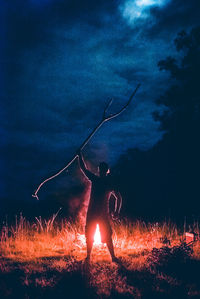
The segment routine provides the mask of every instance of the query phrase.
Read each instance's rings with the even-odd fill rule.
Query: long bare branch
[[[111,115],[104,118],[105,121],[107,121],[118,116],[125,110],[126,110],[126,109],[129,105],[133,98],[139,88],[141,84],[138,84],[136,88],[130,97],[127,103],[117,112],[113,114],[111,114]],[[106,111],[108,109],[107,107]],[[105,116],[105,114],[103,115]]]
[[[138,84],[136,88],[130,97],[127,103],[116,113],[106,116],[106,113],[108,109],[111,105],[113,101],[113,99],[111,99],[105,108],[103,113],[103,117],[102,119],[93,130],[81,145],[81,146],[78,148],[82,150],[92,137],[103,124],[103,123],[112,119],[118,116],[127,108],[137,91],[140,86],[140,84]],[[32,196],[39,200],[38,193],[41,187],[47,182],[53,179],[58,176],[64,171],[74,162],[77,157],[77,154],[75,154],[72,158],[67,164],[67,165],[55,174],[46,179],[42,182],[41,183],[35,191],[33,195]]]
[[[112,97],[106,106],[103,113],[103,119],[107,118],[106,117],[106,113],[109,108],[112,104],[113,103],[113,99]]]

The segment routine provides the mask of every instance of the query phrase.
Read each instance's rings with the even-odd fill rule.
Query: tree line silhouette
[[[200,208],[200,189],[199,185],[200,157],[200,82],[200,27],[195,27],[190,32],[180,31],[174,41],[175,46],[178,53],[177,58],[170,56],[158,62],[159,69],[169,73],[173,83],[163,95],[157,100],[157,104],[165,107],[165,111],[161,114],[158,112],[153,113],[154,119],[160,121],[160,129],[165,131],[163,139],[149,151],[144,152],[134,149],[129,149],[125,155],[121,156],[115,168],[118,173],[122,191],[127,203],[125,209],[127,214],[138,216],[168,216],[176,218],[189,215],[199,216]]]

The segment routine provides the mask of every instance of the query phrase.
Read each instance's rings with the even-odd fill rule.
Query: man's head
[[[107,163],[103,162],[101,162],[98,167],[99,171],[99,175],[102,176],[106,176],[109,172],[109,168]]]

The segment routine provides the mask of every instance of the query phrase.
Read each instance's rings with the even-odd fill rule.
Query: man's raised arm
[[[88,179],[92,181],[96,176],[90,171],[87,169],[83,156],[81,151],[80,150],[77,152],[79,159],[79,164],[82,171]]]
[[[79,158],[79,164],[81,169],[84,173],[85,175],[87,170],[84,159],[83,158],[82,152],[81,151],[77,151],[79,152],[77,153]]]

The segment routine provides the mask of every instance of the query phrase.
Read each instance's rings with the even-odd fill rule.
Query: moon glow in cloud
[[[127,0],[120,8],[120,9],[122,13],[123,17],[127,19],[129,23],[133,23],[136,19],[143,18],[143,19],[148,17],[149,16],[150,8],[153,7],[160,7],[165,5],[171,0],[137,0],[135,1],[131,0]]]

